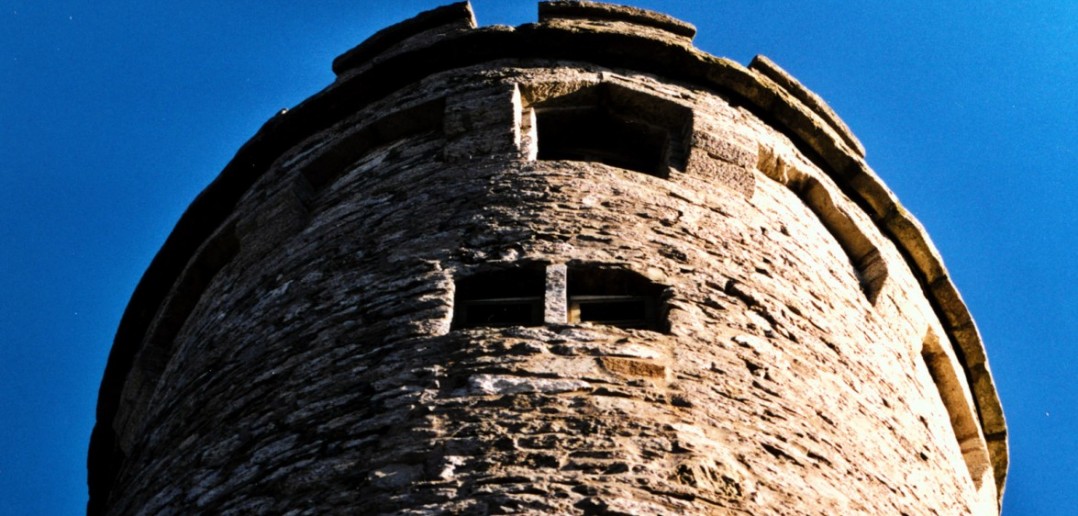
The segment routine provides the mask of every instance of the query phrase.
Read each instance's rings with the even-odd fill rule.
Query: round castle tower
[[[694,27],[655,12],[588,2],[540,3],[537,25],[477,27],[468,3],[443,6],[381,31],[334,61],[335,83],[267,123],[185,213],[142,279],[121,322],[104,377],[89,457],[90,514],[227,513],[658,513],[998,514],[1007,466],[1006,426],[977,329],[927,235],[865,163],[863,147],[825,103],[770,61],[759,56],[747,67],[693,48]]]

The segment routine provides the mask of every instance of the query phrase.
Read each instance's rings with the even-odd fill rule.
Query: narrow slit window
[[[523,267],[483,272],[463,279],[457,283],[454,310],[453,329],[482,327],[535,326],[543,325],[544,305],[545,275],[541,268]]]
[[[661,295],[665,287],[653,283],[642,276],[628,270],[577,267],[569,269],[568,282],[569,323],[592,323],[627,328],[665,331],[666,324],[662,316]]]

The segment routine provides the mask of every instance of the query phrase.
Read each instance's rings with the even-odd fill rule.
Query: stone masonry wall
[[[152,320],[121,389],[111,426],[122,458],[103,505],[108,513],[506,513],[992,514],[998,511],[997,483],[963,359],[906,255],[825,168],[827,161],[734,95],[625,68],[567,59],[504,58],[435,72],[378,97],[285,150],[259,175],[185,265]],[[460,328],[454,324],[456,285],[485,271],[530,267],[556,278],[565,265],[571,270],[624,270],[663,287],[660,327],[648,330],[551,319],[551,300],[544,324]],[[667,131],[665,166],[647,173],[588,160],[544,159],[543,113],[573,108],[637,128],[643,121]]]
[[[465,69],[433,78],[391,100],[407,105],[414,97],[457,97],[460,84],[558,83],[579,86],[606,81],[692,106],[698,131],[730,144],[730,149],[700,149],[689,170],[664,179],[594,163],[528,161],[497,155],[445,162],[445,136],[423,133],[373,150],[321,192],[303,191],[298,162],[285,155],[235,210],[240,254],[217,274],[177,337],[173,356],[159,381],[128,474],[121,477],[126,502],[116,509],[284,512],[289,507],[371,511],[611,510],[640,513],[783,507],[830,513],[962,512],[977,502],[963,465],[934,386],[916,367],[925,331],[943,333],[901,257],[879,234],[872,235],[890,265],[889,281],[875,306],[865,297],[849,258],[813,212],[789,189],[755,169],[760,148],[782,154],[809,174],[813,168],[784,137],[719,97],[626,73],[539,68]],[[670,334],[587,325],[449,331],[454,279],[485,265],[504,262],[589,263],[624,266],[670,287]],[[737,166],[755,181],[751,193],[728,187],[712,169]],[[492,98],[506,114],[520,107],[491,87]],[[371,108],[375,113],[396,111],[388,100]]]

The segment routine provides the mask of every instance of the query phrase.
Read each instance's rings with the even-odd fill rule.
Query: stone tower
[[[445,6],[383,30],[334,61],[335,83],[266,123],[186,212],[140,282],[121,323],[103,381],[89,458],[90,513],[618,513],[997,514],[1007,466],[1006,427],[977,329],[926,233],[866,164],[860,143],[825,103],[765,57],[746,67],[693,48],[694,27],[654,12],[582,1],[540,3],[538,24],[477,28],[468,3]]]

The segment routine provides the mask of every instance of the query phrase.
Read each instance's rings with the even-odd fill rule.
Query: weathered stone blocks
[[[253,512],[466,513],[994,513],[1006,469],[1006,430],[977,331],[925,233],[864,164],[861,146],[824,103],[765,58],[747,68],[694,50],[691,26],[652,12],[585,2],[553,2],[542,6],[539,25],[478,29],[466,3],[436,10],[384,31],[337,60],[338,82],[268,124],[192,207],[147,273],[125,317],[105,378],[90,459],[91,513]]]

